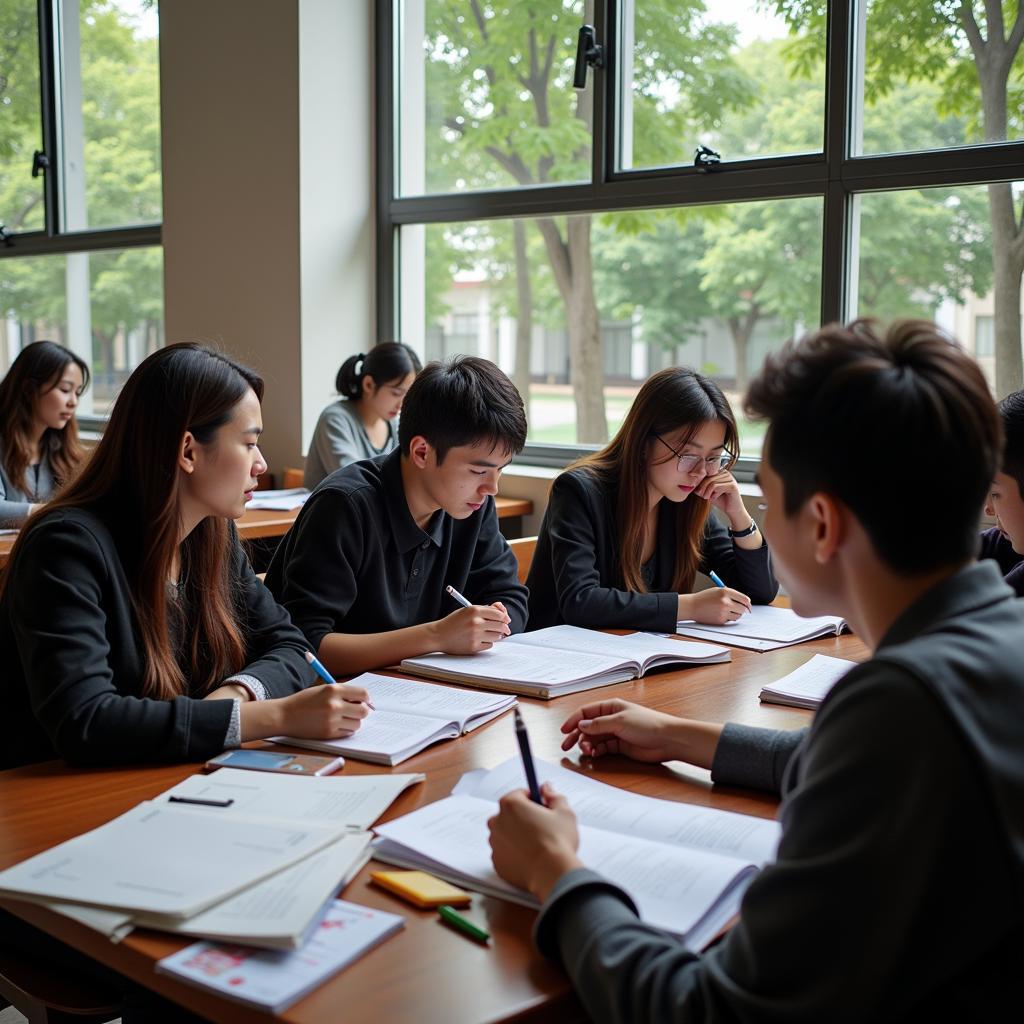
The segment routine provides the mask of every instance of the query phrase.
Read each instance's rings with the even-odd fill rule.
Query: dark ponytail
[[[345,360],[338,372],[335,385],[338,393],[348,400],[359,400],[363,394],[363,379],[368,375],[377,387],[395,381],[404,379],[409,373],[417,374],[421,368],[420,360],[414,350],[407,345],[396,342],[383,342],[373,347],[368,354],[354,355]]]

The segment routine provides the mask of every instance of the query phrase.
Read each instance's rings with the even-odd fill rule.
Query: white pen
[[[447,585],[445,589],[447,593],[451,596],[463,607],[472,607],[471,602],[463,595],[451,585]]]

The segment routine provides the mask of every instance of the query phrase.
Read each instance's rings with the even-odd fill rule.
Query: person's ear
[[[807,508],[813,535],[813,551],[815,560],[820,564],[827,564],[835,555],[847,535],[847,527],[846,518],[849,513],[845,506],[830,495],[818,491],[809,498]]]
[[[412,464],[420,469],[426,469],[432,460],[430,455],[434,452],[432,446],[422,435],[418,435],[412,438],[409,448],[409,458]]]
[[[191,475],[194,471],[196,467],[196,460],[198,444],[194,436],[187,430],[183,437],[180,445],[177,463],[180,469],[187,474]]]
[[[367,374],[363,376],[361,383],[362,393],[361,397],[364,399],[371,398],[377,389],[373,378]]]

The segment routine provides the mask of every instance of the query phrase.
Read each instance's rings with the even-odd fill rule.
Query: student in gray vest
[[[84,451],[78,439],[75,411],[90,378],[88,365],[68,349],[49,341],[38,341],[23,348],[0,383],[0,528],[20,527],[33,511],[52,497],[57,487],[72,476],[84,459]]]
[[[312,490],[329,474],[351,463],[390,453],[398,444],[397,423],[405,395],[422,366],[418,357],[409,346],[396,342],[384,342],[373,347],[368,354],[355,355],[345,360],[338,372],[335,387],[341,397],[323,410],[315,428],[305,466],[304,485]]]
[[[543,807],[519,790],[505,797],[490,829],[494,864],[503,879],[531,891],[543,904],[535,935],[541,951],[565,965],[590,1016],[598,1022],[784,1022],[1004,1020],[1020,1018],[1019,967],[1024,959],[1024,610],[993,561],[976,562],[978,512],[1000,463],[1003,431],[985,381],[973,360],[928,322],[897,323],[884,336],[868,321],[832,325],[770,357],[747,395],[746,410],[770,423],[759,477],[767,507],[764,525],[777,573],[797,612],[841,614],[874,655],[851,671],[828,694],[807,730],[789,732],[684,720],[619,700],[589,703],[563,723],[566,750],[577,744],[586,756],[617,754],[652,763],[680,759],[710,769],[715,784],[764,788],[780,794],[782,834],[776,857],[749,886],[738,922],[720,943],[702,953],[639,921],[630,897],[580,862],[575,820],[567,801],[548,788]]]

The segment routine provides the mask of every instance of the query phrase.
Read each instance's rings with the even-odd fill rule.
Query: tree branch
[[[485,150],[495,161],[522,185],[531,185],[535,183],[529,169],[517,153],[507,153],[494,146],[486,146]]]
[[[1021,46],[1024,42],[1024,3],[1018,3],[1016,18],[1007,41],[1008,51],[1011,61]]]
[[[985,0],[986,21],[988,28],[988,41],[990,46],[997,46],[1001,48],[1004,42],[1004,27],[1002,7],[1002,0]]]
[[[541,217],[534,220],[544,240],[554,276],[563,300],[567,303],[571,294],[572,286],[572,270],[567,247],[555,222],[552,217]]]
[[[959,9],[960,21],[976,59],[980,67],[986,55],[985,41],[981,34],[980,30],[969,3],[961,3]]]

